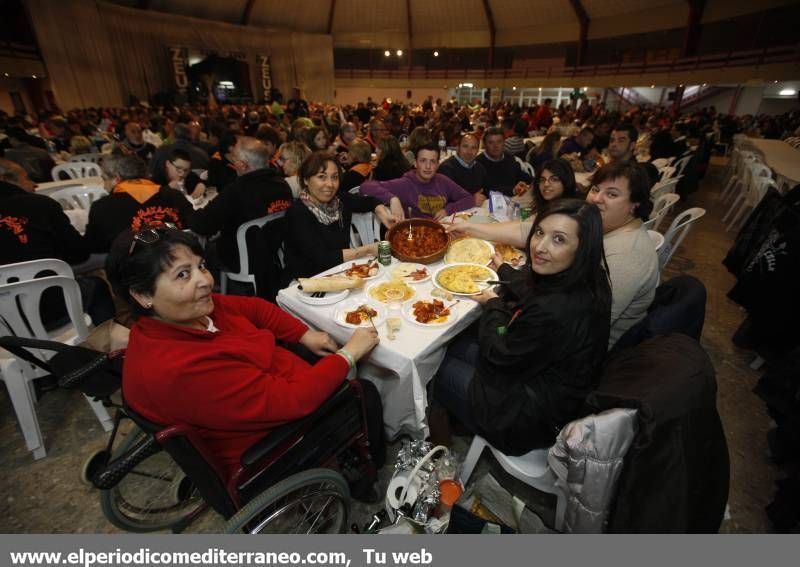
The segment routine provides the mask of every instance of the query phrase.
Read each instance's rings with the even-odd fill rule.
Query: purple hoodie
[[[392,197],[398,197],[406,214],[411,206],[413,216],[432,218],[436,212],[443,208],[450,214],[474,207],[474,197],[468,192],[446,176],[436,173],[430,182],[424,183],[417,178],[415,170],[407,171],[401,178],[385,181],[369,181],[362,183],[360,190],[361,194],[375,197],[385,203],[389,202]]]

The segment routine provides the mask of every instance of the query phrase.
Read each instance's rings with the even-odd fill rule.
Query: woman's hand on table
[[[485,289],[480,294],[470,297],[474,300],[480,304],[485,305],[489,300],[499,297],[492,289]]]
[[[452,234],[456,238],[464,236],[472,236],[472,229],[476,226],[473,224],[462,220],[458,218],[452,223],[444,222],[442,224],[448,234]]]
[[[398,220],[395,216],[387,207],[383,205],[379,205],[374,211],[379,220],[386,228],[390,228],[396,224],[397,224]]]
[[[329,333],[313,330],[308,330],[301,338],[298,342],[318,356],[325,356],[336,352],[338,346],[328,334]]]
[[[443,221],[446,217],[450,216],[444,208],[442,208],[435,213],[433,219],[434,221],[439,222]]]
[[[482,207],[483,203],[487,200],[487,197],[483,190],[484,189],[479,189],[474,195],[475,202],[475,206],[478,207]]]
[[[379,337],[377,331],[372,328],[357,328],[354,332],[350,339],[343,347],[357,361],[369,353],[379,342]]]

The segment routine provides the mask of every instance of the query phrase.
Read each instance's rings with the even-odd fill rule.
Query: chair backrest
[[[71,266],[62,260],[58,259],[39,259],[11,264],[0,265],[0,285],[35,279],[45,272],[54,272],[51,274],[46,274],[74,278],[74,274]]]
[[[79,209],[88,211],[92,203],[109,194],[104,188],[91,185],[81,185],[56,190],[48,194],[48,196],[58,201],[64,210]]]
[[[348,191],[348,193],[356,195],[360,194],[360,185],[352,188]]]
[[[89,153],[85,154],[81,154],[75,155],[69,158],[68,162],[89,162],[93,163],[98,164],[106,154],[98,153]]]
[[[49,339],[49,335],[44,326],[40,312],[41,295],[45,290],[55,287],[61,288],[66,302],[67,310],[70,320],[76,331],[79,343],[88,336],[88,328],[84,319],[80,290],[74,278],[63,276],[48,276],[35,279],[0,285],[0,334],[6,334],[28,338]]]
[[[679,175],[657,183],[650,189],[650,199],[654,201],[664,194],[675,193],[677,185],[682,177]]]
[[[678,248],[687,234],[693,223],[705,215],[706,210],[698,207],[693,207],[677,215],[664,235],[665,243],[659,253],[660,264],[662,268],[666,266],[674,253]]]
[[[350,240],[351,246],[357,247],[358,246],[371,244],[376,241],[380,240],[380,223],[377,217],[373,212],[367,213],[353,213],[352,216],[350,231]]]
[[[693,156],[694,155],[690,154],[678,160],[674,165],[675,171],[673,175],[677,177],[677,176],[682,175],[685,168]]]
[[[520,166],[522,170],[535,179],[535,171],[532,165],[518,157],[515,156],[515,159]]]
[[[664,167],[668,167],[672,160],[672,158],[659,158],[654,160],[653,159],[652,163],[656,168],[661,169],[659,170],[666,168]]]
[[[663,246],[664,242],[664,236],[660,233],[655,230],[647,230],[648,234],[653,242],[656,252]]]
[[[246,275],[250,273],[248,249],[246,236],[249,229],[256,227],[262,228],[267,223],[272,222],[285,216],[286,211],[284,210],[244,223],[238,227],[236,234],[237,245],[239,257],[240,267],[239,274]]]
[[[648,220],[643,224],[649,229],[656,231],[665,217],[676,203],[680,200],[680,196],[675,193],[663,193],[653,200],[653,209]]]
[[[52,168],[51,173],[53,180],[57,181],[61,179],[60,173],[64,172],[70,179],[77,179],[89,177],[99,177],[103,174],[98,164],[90,162],[68,162]]]

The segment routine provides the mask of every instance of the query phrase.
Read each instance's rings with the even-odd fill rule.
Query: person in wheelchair
[[[340,387],[359,359],[368,354],[380,339],[374,329],[357,329],[342,349],[326,333],[313,330],[273,304],[256,297],[226,296],[212,293],[214,280],[206,267],[201,246],[194,236],[166,226],[118,236],[107,259],[107,273],[116,294],[130,304],[137,320],[132,329],[123,367],[123,395],[128,406],[147,420],[164,425],[185,423],[201,430],[204,440],[229,477],[236,471],[243,453],[273,428],[311,414]],[[360,381],[368,424],[382,424],[382,406],[375,386],[366,381]],[[386,456],[382,426],[368,428],[370,453],[377,468],[383,465]],[[282,344],[307,352],[314,363],[309,362]]]

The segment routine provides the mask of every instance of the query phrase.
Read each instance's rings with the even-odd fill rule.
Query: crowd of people
[[[512,455],[550,444],[559,428],[577,416],[582,401],[595,383],[604,357],[622,335],[645,316],[659,281],[658,258],[643,224],[651,212],[650,189],[659,180],[653,159],[679,156],[704,144],[709,132],[729,133],[731,119],[710,108],[679,117],[663,108],[634,108],[623,114],[607,111],[602,103],[554,107],[549,99],[526,109],[512,103],[464,105],[429,98],[419,105],[367,102],[342,106],[306,102],[296,90],[285,106],[276,99],[265,104],[74,110],[63,115],[1,116],[3,157],[0,167],[0,264],[50,257],[78,263],[91,253],[109,253],[107,274],[117,295],[130,305],[136,321],[129,341],[125,388],[126,402],[155,422],[188,421],[204,429],[227,467],[233,467],[241,452],[269,428],[312,412],[344,379],[350,369],[378,343],[377,332],[359,329],[343,347],[262,299],[215,295],[213,271],[240,268],[236,231],[245,222],[286,210],[281,239],[287,266],[264,261],[263,248],[249,262],[254,270],[280,271],[262,295],[268,298],[294,278],[311,276],[344,262],[377,254],[377,243],[350,246],[351,214],[372,211],[386,229],[410,215],[446,222],[448,232],[512,244],[527,253],[528,267],[516,271],[496,255],[493,261],[504,284],[500,292],[486,291],[475,298],[484,307],[480,323],[453,342],[433,386],[433,409],[444,407],[471,430]],[[92,203],[84,236],[75,230],[54,200],[34,192],[35,183],[46,182],[55,159],[86,151],[105,153],[100,163],[107,196]],[[533,219],[491,224],[447,222],[455,213],[482,205],[495,192],[531,207]],[[798,123],[798,115],[766,122],[787,132]],[[81,285],[87,305],[98,301],[97,283]],[[587,188],[576,183],[575,170],[595,171]],[[213,187],[219,194],[201,209],[192,207]],[[211,239],[205,248],[181,228]],[[290,351],[284,343],[304,346],[306,359]],[[152,359],[166,362],[153,382]],[[443,160],[442,148],[455,148],[455,154]]]

